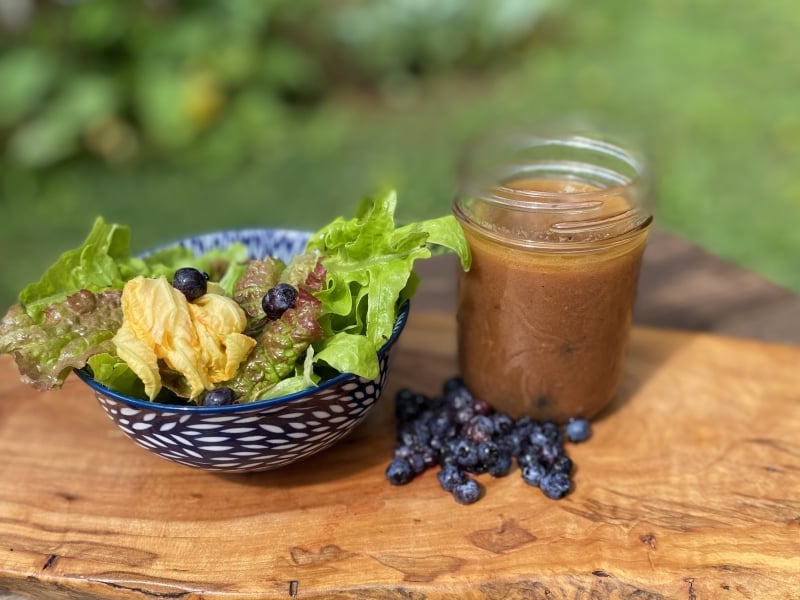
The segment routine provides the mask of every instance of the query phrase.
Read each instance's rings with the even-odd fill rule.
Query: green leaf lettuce
[[[394,220],[396,194],[392,191],[375,198],[366,198],[361,204],[354,218],[347,220],[339,218],[317,232],[309,241],[307,249],[319,253],[327,270],[327,285],[317,296],[323,301],[322,326],[328,336],[341,332],[364,335],[377,350],[389,339],[397,315],[398,303],[412,295],[417,280],[412,274],[415,260],[429,258],[432,254],[432,247],[444,247],[457,254],[465,271],[470,265],[470,255],[461,227],[452,215],[396,227]]]

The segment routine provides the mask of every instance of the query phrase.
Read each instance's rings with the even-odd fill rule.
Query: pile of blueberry
[[[572,488],[572,461],[565,451],[564,442],[578,443],[586,440],[591,436],[590,423],[584,418],[573,418],[562,427],[553,422],[539,422],[528,417],[512,418],[505,413],[493,410],[485,401],[472,396],[457,376],[446,381],[440,396],[428,396],[405,388],[397,393],[395,407],[397,441],[393,458],[386,471],[387,480],[394,485],[404,485],[429,468],[439,466],[438,479],[443,490],[451,493],[458,503],[471,504],[481,497],[483,488],[474,475],[487,473],[497,478],[506,475],[512,470],[515,458],[524,482],[540,489],[548,498],[557,499],[564,497]]]

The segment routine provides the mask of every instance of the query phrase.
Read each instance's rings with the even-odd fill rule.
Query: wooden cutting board
[[[440,489],[432,470],[405,487],[390,487],[383,475],[393,447],[392,401],[394,392],[405,385],[432,394],[454,370],[454,319],[446,314],[414,313],[397,349],[387,394],[367,423],[336,447],[285,470],[251,475],[214,475],[169,463],[133,445],[104,415],[89,390],[73,378],[63,391],[37,395],[21,385],[7,356],[0,363],[0,588],[41,599],[104,598],[254,599],[259,598],[391,599],[642,598],[800,598],[800,348],[702,335],[639,328],[634,331],[625,381],[619,402],[596,424],[592,440],[568,448],[577,465],[574,493],[556,502],[523,483],[517,470],[500,480],[481,475],[487,493],[476,505],[460,506]]]

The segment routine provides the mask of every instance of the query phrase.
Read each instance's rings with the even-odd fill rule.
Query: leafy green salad
[[[396,194],[390,192],[362,201],[353,219],[338,218],[311,235],[304,252],[285,263],[274,257],[247,258],[247,249],[239,242],[198,256],[178,244],[141,257],[131,254],[131,229],[98,218],[82,245],[61,255],[39,280],[26,286],[0,323],[0,353],[13,354],[23,381],[40,390],[58,389],[73,369],[87,369],[98,382],[118,392],[153,401],[214,405],[255,401],[303,390],[345,371],[373,379],[379,374],[378,351],[390,337],[401,306],[414,294],[418,283],[412,264],[442,250],[456,253],[465,271],[470,265],[469,251],[461,227],[452,215],[398,226],[395,222]],[[198,293],[186,291],[193,286],[202,288]]]

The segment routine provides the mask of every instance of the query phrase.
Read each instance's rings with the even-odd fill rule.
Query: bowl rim
[[[96,392],[135,408],[153,411],[203,415],[227,413],[251,412],[266,408],[273,408],[333,387],[353,377],[358,377],[353,373],[349,372],[341,373],[325,381],[314,387],[310,387],[300,391],[272,398],[246,403],[216,406],[180,405],[160,403],[132,397],[113,390],[99,383],[91,376],[86,368],[74,369],[75,374],[86,384]],[[378,351],[379,358],[383,357],[390,349],[398,339],[407,322],[411,302],[407,300],[399,307],[391,335]]]
[[[184,246],[197,239],[224,236],[243,237],[243,236],[263,234],[269,232],[277,235],[306,237],[306,244],[315,233],[310,230],[288,227],[249,227],[247,228],[230,228],[222,230],[208,230],[191,235],[176,239],[170,242],[157,245],[139,253],[138,257],[145,257],[160,251],[166,250],[178,246]]]
[[[96,392],[135,408],[187,414],[208,414],[246,412],[273,407],[290,402],[316,392],[326,390],[356,375],[350,372],[341,373],[313,387],[281,396],[242,404],[236,404],[214,407],[191,405],[182,405],[159,403],[132,397],[113,390],[97,382],[85,367],[80,369],[73,369],[76,375],[86,384]],[[187,244],[196,239],[217,236],[231,236],[238,237],[269,232],[281,235],[296,235],[310,238],[314,232],[288,227],[250,227],[252,228],[230,229],[203,232],[177,239],[142,252],[138,256],[146,256],[165,249]],[[396,341],[406,325],[410,309],[410,300],[405,300],[399,307],[391,335],[378,351],[379,359],[383,357]]]

